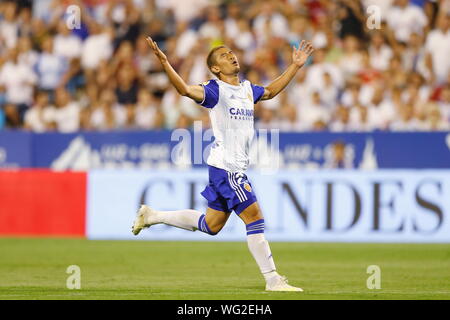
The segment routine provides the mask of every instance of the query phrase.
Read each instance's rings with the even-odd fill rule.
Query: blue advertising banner
[[[14,131],[0,131],[0,169],[5,168],[29,168],[33,167],[32,154],[32,134],[26,132]]]
[[[213,141],[212,130],[194,131],[179,129],[172,131],[151,131],[83,132],[71,134],[49,133],[39,134],[24,132],[0,131],[0,168],[51,168],[57,170],[86,170],[98,168],[139,168],[143,169],[156,168],[194,168],[203,167]],[[250,148],[251,168],[276,170],[283,169],[330,169],[335,168],[358,169],[423,169],[428,168],[437,169],[450,168],[450,132],[427,132],[401,133],[383,132],[361,133],[330,133],[326,132],[308,133],[281,133],[277,131],[260,130]]]

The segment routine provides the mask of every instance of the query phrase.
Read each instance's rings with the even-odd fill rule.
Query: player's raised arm
[[[265,88],[264,93],[261,99],[264,100],[272,99],[282,91],[289,83],[293,78],[297,72],[306,62],[308,58],[314,51],[311,43],[309,42],[302,41],[298,49],[293,46],[292,60],[292,64],[286,69],[284,73],[277,78]]]
[[[151,39],[151,37],[147,37],[146,39],[156,56],[159,60],[170,81],[180,95],[186,96],[198,102],[202,101],[204,97],[204,90],[202,86],[198,85],[188,85],[173,68],[170,64],[168,60],[166,55],[161,51],[156,42]]]

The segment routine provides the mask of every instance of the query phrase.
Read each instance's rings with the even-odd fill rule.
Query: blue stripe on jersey
[[[261,219],[254,222],[250,223],[246,225],[247,233],[247,235],[262,233],[264,233],[264,219]]]
[[[202,102],[199,104],[207,108],[214,108],[217,103],[218,103],[219,97],[219,86],[216,80],[209,80],[206,84],[202,84],[202,85],[204,89],[204,98]]]
[[[252,88],[254,104],[256,104],[262,97],[264,93],[265,88],[257,85],[251,84],[251,88]]]

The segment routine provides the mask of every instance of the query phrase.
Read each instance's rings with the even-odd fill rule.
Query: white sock
[[[198,229],[199,220],[203,213],[195,210],[187,209],[186,210],[168,211],[158,211],[154,210],[155,214],[151,216],[151,221],[146,221],[146,223],[161,223],[172,226],[184,229],[191,231],[194,231]]]
[[[264,233],[248,234],[247,239],[249,249],[253,256],[261,271],[266,281],[278,275],[271,252],[268,242],[265,238]]]

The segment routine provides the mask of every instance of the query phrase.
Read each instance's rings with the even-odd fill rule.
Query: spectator
[[[362,66],[362,57],[359,46],[359,39],[352,35],[347,35],[343,40],[343,55],[339,62],[339,66],[342,73],[343,73],[344,79],[348,79],[361,70]]]
[[[320,49],[315,52],[314,59],[314,63],[307,72],[307,76],[306,81],[311,88],[315,90],[320,90],[324,85],[324,74],[326,73],[330,74],[334,85],[338,88],[342,87],[343,83],[343,77],[341,69],[337,66],[325,60],[326,56],[326,49]]]
[[[145,89],[140,89],[138,95],[138,101],[136,109],[135,117],[135,121],[137,128],[149,130],[149,129],[162,128],[164,121],[163,114],[161,111],[159,106],[155,103],[155,99],[149,91]]]
[[[350,121],[349,126],[351,131],[361,132],[365,132],[370,131],[376,129],[372,127],[373,126],[369,123],[368,114],[368,108],[362,105],[358,104],[351,108],[350,115]]]
[[[113,51],[112,43],[113,35],[113,29],[105,27],[103,28],[96,23],[92,23],[90,27],[90,34],[83,44],[81,58],[81,62],[83,67],[88,71],[92,71],[97,68],[101,61],[109,59],[112,55]]]
[[[425,50],[427,54],[428,62],[430,66],[430,71],[437,84],[442,84],[446,80],[450,70],[450,13],[440,15],[437,21],[437,28],[433,30],[428,34],[425,46]]]
[[[390,125],[390,130],[395,131],[418,131],[421,126],[420,122],[419,121],[415,116],[415,111],[413,106],[405,104],[406,105],[401,106],[400,113],[400,118],[397,119],[393,121]]]
[[[330,131],[337,132],[350,131],[351,127],[350,126],[350,110],[349,108],[342,105],[339,105],[336,109],[334,115],[334,120],[331,122],[330,127]]]
[[[450,126],[448,122],[444,119],[443,114],[437,105],[433,103],[429,103],[427,107],[427,118],[425,123],[424,124],[423,129],[429,131],[446,131],[450,130]]]
[[[81,108],[78,102],[74,101],[67,90],[60,88],[55,91],[55,98],[56,108],[55,113],[53,117],[53,121],[55,126],[59,132],[68,133],[78,131],[80,126],[80,114]]]
[[[118,103],[124,106],[128,106],[135,105],[137,101],[137,93],[139,88],[137,76],[136,72],[133,66],[129,64],[123,64],[119,69],[117,75],[117,83],[116,94]]]
[[[253,25],[254,30],[258,40],[262,43],[266,43],[272,36],[275,37],[284,38],[288,36],[289,32],[288,21],[275,7],[276,2],[272,1],[264,1],[261,5],[259,14],[255,18]]]
[[[404,70],[411,72],[417,72],[426,78],[431,79],[432,73],[430,73],[426,66],[426,54],[425,49],[423,45],[422,37],[416,33],[411,33],[410,37],[409,44],[404,51],[402,55],[403,64]]]
[[[90,115],[89,124],[91,129],[98,130],[110,130],[115,128],[122,127],[126,121],[126,114],[125,109],[121,107],[116,105],[113,91],[108,90],[102,91],[102,93],[98,102],[95,103],[92,111]]]
[[[390,122],[392,122],[395,116],[396,111],[392,101],[384,98],[384,87],[378,87],[375,91],[371,100],[367,108],[367,115],[369,126],[372,128],[380,130],[388,130]]]
[[[67,61],[63,57],[55,54],[53,48],[53,38],[49,37],[44,40],[42,44],[42,52],[39,57],[36,64],[36,70],[38,77],[38,82],[40,89],[50,92],[53,96],[53,92],[60,84],[64,74],[68,70]]]
[[[17,6],[15,2],[9,1],[4,4],[3,13],[3,20],[0,21],[0,48],[5,47],[11,49],[16,46],[19,32],[19,23],[17,19],[16,20],[17,14]]]
[[[55,115],[55,108],[50,105],[48,93],[42,91],[37,94],[36,102],[30,109],[26,111],[25,115],[24,124],[24,128],[36,132],[44,132],[52,128],[52,123],[54,119]]]
[[[321,123],[321,122],[326,123],[328,122],[330,117],[330,113],[327,108],[327,107],[323,105],[320,98],[320,94],[318,91],[314,91],[311,96],[311,103],[306,105],[302,108],[300,110],[299,116],[299,120],[302,126],[303,130],[314,130],[315,126]]]
[[[409,0],[397,0],[396,5],[389,10],[387,16],[387,22],[390,29],[394,32],[396,40],[402,42],[408,42],[410,35],[414,32],[423,36],[425,27],[427,26],[428,20],[426,16],[422,10],[415,5],[409,4]]]
[[[35,51],[32,47],[31,39],[28,37],[21,37],[18,41],[19,61],[21,63],[28,66],[30,69],[34,67],[38,60],[39,56],[38,52]]]
[[[54,54],[65,58],[69,61],[75,58],[79,58],[81,56],[82,46],[82,42],[80,38],[72,33],[70,29],[66,25],[65,21],[60,21],[58,25],[58,32],[54,39]]]
[[[6,91],[6,102],[13,106],[9,107],[17,110],[15,112],[22,116],[26,109],[32,104],[33,96],[33,90],[37,79],[36,75],[28,65],[19,61],[19,53],[18,49],[14,48],[9,50],[9,57],[6,63],[4,63],[0,70],[0,86],[4,87]],[[13,112],[11,109],[9,112]]]
[[[383,71],[387,69],[389,65],[389,62],[393,55],[393,51],[386,43],[382,32],[377,31],[372,33],[371,40],[369,48],[370,62],[372,67],[378,70]]]
[[[152,36],[170,59],[174,68],[191,84],[199,84],[212,77],[205,63],[205,58],[211,47],[223,42],[231,48],[240,61],[242,75],[257,85],[266,85],[291,63],[291,47],[306,39],[312,41],[317,49],[307,68],[302,68],[284,94],[271,101],[259,103],[260,127],[299,131],[307,130],[357,131],[380,130],[443,130],[450,121],[447,90],[450,79],[448,43],[450,8],[449,1],[408,0],[266,1],[149,0],[75,1],[81,8],[81,29],[67,29],[64,15],[67,1],[47,1],[34,1],[32,10],[13,1],[0,2],[0,103],[5,126],[68,131],[83,129],[105,130],[189,126],[196,120],[203,121],[203,128],[208,126],[208,111],[200,108],[190,100],[176,95],[145,39],[147,35]],[[44,99],[41,94],[43,89],[51,93],[56,89],[60,97],[54,112],[52,125],[43,126],[40,115]],[[372,4],[381,9],[382,23],[379,30],[367,30],[365,23],[368,13],[364,10]],[[24,126],[23,116],[30,105],[30,111]],[[70,125],[56,121],[63,117]],[[75,120],[67,118],[73,113]]]

